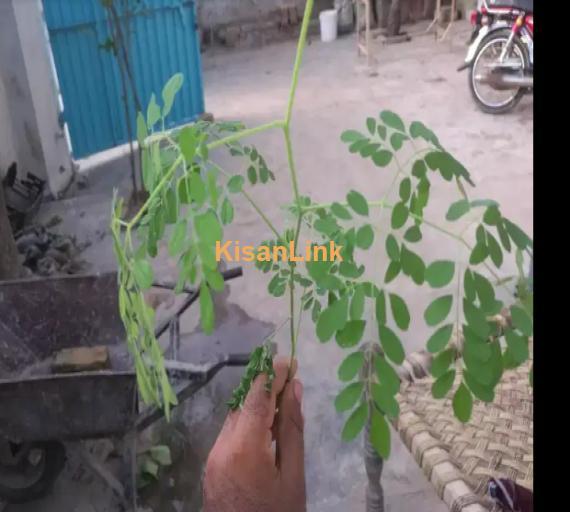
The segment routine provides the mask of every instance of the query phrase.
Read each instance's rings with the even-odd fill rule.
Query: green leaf
[[[346,324],[348,315],[348,299],[346,296],[338,300],[322,311],[317,322],[316,330],[317,336],[321,342],[329,341],[335,332],[344,328]]]
[[[510,310],[513,324],[516,328],[526,336],[533,336],[533,322],[531,318],[524,309],[518,306],[512,306]]]
[[[376,133],[376,126],[377,124],[375,119],[371,117],[368,117],[366,121],[368,132],[369,130],[370,135],[374,136]]]
[[[149,262],[145,260],[135,260],[133,263],[133,275],[136,282],[140,289],[143,290],[149,289],[152,285],[154,276],[153,274],[153,270]]]
[[[180,132],[178,141],[179,143],[180,149],[186,161],[187,166],[191,164],[195,157],[198,144],[198,139],[192,126],[185,126]]]
[[[477,243],[473,249],[471,253],[469,261],[471,265],[477,265],[481,263],[488,257],[489,253],[487,246],[481,243]]]
[[[221,273],[217,270],[204,269],[204,274],[209,285],[214,291],[219,292],[223,291],[225,284],[224,279]]]
[[[206,198],[207,194],[205,185],[200,175],[200,174],[192,172],[189,177],[190,196],[192,200],[196,202],[198,206],[201,206],[204,202]]]
[[[470,202],[472,208],[484,206],[485,207],[497,207],[499,206],[497,202],[493,200],[487,199],[478,199]]]
[[[160,446],[154,446],[150,448],[150,454],[152,459],[162,466],[168,466],[172,464],[172,459],[170,450],[168,446],[162,445]]]
[[[386,272],[384,280],[386,284],[388,284],[394,280],[399,274],[401,270],[401,264],[397,261],[392,261],[389,265]]]
[[[166,191],[164,200],[165,216],[165,220],[167,224],[176,224],[178,217],[178,201],[176,193],[171,187]]]
[[[406,202],[408,201],[411,195],[411,182],[410,178],[406,178],[401,181],[399,189],[399,193],[401,201],[405,203]]]
[[[510,329],[506,331],[505,336],[508,348],[512,356],[514,361],[517,366],[527,361],[529,356],[528,338],[516,334],[513,330]]]
[[[358,153],[359,153],[370,143],[369,139],[362,139],[364,140],[359,140],[353,143],[349,146],[349,152],[353,154]]]
[[[168,247],[169,254],[172,258],[182,251],[185,240],[188,227],[186,219],[181,219],[175,226]]]
[[[201,326],[204,333],[208,335],[212,333],[214,328],[214,310],[212,297],[209,288],[206,283],[203,282],[200,287],[200,295],[199,300],[200,304],[200,308]]]
[[[353,408],[357,403],[361,397],[364,389],[364,384],[361,382],[356,382],[351,384],[350,384],[341,391],[337,396],[335,400],[335,409],[339,412],[344,412],[349,410]]]
[[[441,149],[437,136],[422,123],[418,121],[415,121],[410,124],[410,134],[413,139],[422,138],[433,145]]]
[[[356,237],[356,245],[361,249],[365,250],[369,249],[372,245],[374,240],[374,232],[371,225],[367,224],[360,228],[357,232]]]
[[[371,157],[375,165],[379,167],[385,167],[389,165],[392,160],[393,155],[390,151],[386,150],[379,150]]]
[[[444,151],[435,151],[425,155],[425,161],[430,169],[439,171],[442,177],[447,181],[452,181],[455,176],[457,179],[461,178],[465,179],[470,185],[475,186],[468,172],[463,165],[459,162],[450,154]]]
[[[453,302],[453,297],[450,295],[446,295],[438,298],[433,301],[424,312],[424,318],[428,326],[434,326],[440,323],[446,319],[450,312]]]
[[[463,309],[465,318],[468,325],[479,338],[486,340],[489,335],[491,330],[485,315],[482,311],[466,300],[463,300]]]
[[[449,392],[453,386],[455,379],[456,373],[455,369],[451,369],[443,374],[433,383],[431,391],[433,397],[437,399],[441,399],[445,397]]]
[[[145,141],[148,136],[148,132],[146,123],[143,115],[140,111],[137,114],[137,139],[139,144],[142,150],[144,146]]]
[[[390,260],[395,261],[400,261],[400,249],[397,241],[393,234],[389,234],[386,240],[386,251]]]
[[[484,402],[489,403],[493,403],[495,396],[494,391],[492,387],[491,388],[482,384],[468,371],[464,371],[463,376],[466,384],[471,391],[476,397]]]
[[[261,166],[259,171],[259,175],[261,183],[263,184],[267,183],[270,178],[270,173],[266,166]]]
[[[425,279],[432,288],[442,288],[449,284],[453,279],[455,272],[455,262],[443,260],[441,261],[436,261],[428,266],[425,272]]]
[[[366,403],[362,403],[352,414],[346,422],[343,429],[341,437],[344,442],[349,442],[355,439],[365,426],[368,416],[368,406]]]
[[[413,165],[412,170],[412,175],[417,178],[421,180],[422,179],[424,179],[427,173],[427,167],[425,162],[422,158],[421,160],[416,160]]]
[[[380,113],[380,118],[384,124],[393,129],[401,132],[405,133],[405,127],[403,122],[401,118],[395,113],[391,111],[385,110]]]
[[[366,323],[364,320],[349,320],[345,325],[343,329],[338,331],[336,336],[336,340],[338,344],[341,348],[350,348],[355,346],[359,343],[362,338],[364,331]]]
[[[417,254],[410,250],[402,243],[400,260],[404,274],[412,278],[412,279],[417,285],[421,285],[425,280],[425,264],[421,258]]]
[[[532,247],[532,243],[531,239],[527,236],[521,228],[507,219],[504,219],[504,224],[510,238],[519,249],[523,250],[528,247]]]
[[[357,320],[361,318],[364,312],[365,302],[365,297],[363,287],[359,286],[355,288],[350,307],[350,320]]]
[[[337,217],[343,220],[350,220],[353,218],[352,217],[348,209],[343,206],[339,203],[336,202],[331,205],[331,212]]]
[[[402,202],[398,202],[394,207],[392,211],[391,222],[391,227],[395,230],[399,229],[404,226],[408,219],[409,215],[409,211],[406,205]]]
[[[427,350],[431,353],[436,353],[440,352],[445,349],[448,344],[452,334],[453,330],[453,324],[448,324],[439,328],[429,339],[427,343]]]
[[[338,225],[333,217],[327,217],[321,218],[316,220],[313,225],[314,229],[321,233],[331,236],[336,233],[339,229]]]
[[[352,262],[342,261],[339,266],[339,271],[340,275],[353,279],[357,279],[363,275],[365,268],[362,264],[359,268]]]
[[[376,153],[381,146],[380,144],[376,143],[368,143],[360,149],[360,154],[363,158],[367,158],[370,157],[375,153]]]
[[[463,216],[470,211],[470,203],[465,198],[454,203],[450,206],[446,215],[446,219],[449,221],[453,221],[457,220]]]
[[[153,92],[147,110],[147,127],[151,130],[161,117],[161,110],[156,102],[156,98]]]
[[[454,360],[455,352],[453,349],[447,349],[442,352],[436,356],[432,363],[430,371],[433,377],[437,379],[445,373],[448,369]]]
[[[499,223],[497,226],[497,230],[502,245],[505,250],[510,253],[511,249],[511,244],[509,236],[506,228],[505,227],[504,223]]]
[[[225,198],[222,204],[220,215],[222,223],[225,225],[231,224],[233,220],[234,216],[234,210],[232,204],[227,197]]]
[[[147,474],[150,475],[155,479],[159,478],[158,477],[159,468],[158,464],[151,459],[149,458],[145,458],[142,466],[143,474]]]
[[[400,410],[398,403],[389,389],[379,384],[373,383],[371,387],[371,393],[374,401],[377,406],[383,413],[392,418],[396,418],[399,414]]]
[[[378,124],[377,129],[378,134],[380,138],[384,141],[386,140],[387,132],[387,130],[385,126],[381,124]]]
[[[392,366],[388,363],[384,357],[380,355],[376,355],[374,358],[374,364],[377,377],[383,388],[387,390],[394,396],[400,391],[400,379],[397,373]]]
[[[475,282],[473,274],[470,269],[466,269],[464,276],[464,286],[465,298],[470,302],[475,302],[476,298],[476,293]]]
[[[375,307],[375,313],[378,325],[380,326],[386,324],[386,303],[385,294],[383,290],[376,296]]]
[[[470,392],[467,388],[464,383],[461,383],[459,387],[455,393],[452,404],[455,416],[463,423],[467,423],[470,419],[472,414],[473,402],[472,396]]]
[[[239,193],[242,191],[243,187],[245,181],[243,177],[239,175],[233,175],[228,181],[227,186],[228,190],[232,193]]]
[[[247,173],[248,179],[251,185],[255,185],[257,182],[257,172],[255,168],[256,167],[250,166],[247,171]]]
[[[492,310],[495,303],[495,291],[492,285],[489,280],[480,274],[476,272],[473,273],[475,287],[480,304],[483,311],[490,313]]]
[[[391,360],[394,364],[401,365],[404,361],[406,355],[401,342],[398,337],[391,329],[384,325],[379,325],[378,327],[381,344],[387,358]]]
[[[409,140],[409,137],[407,135],[400,133],[395,133],[391,135],[390,142],[392,146],[392,147],[395,151],[399,151],[402,147],[405,140]]]
[[[207,244],[214,245],[216,241],[221,241],[223,236],[223,231],[215,213],[211,210],[208,211],[195,217],[194,222],[195,229],[199,239]]]
[[[352,208],[353,211],[360,215],[364,216],[368,216],[369,212],[368,203],[366,199],[363,195],[356,191],[353,190],[348,193],[347,198],[348,205]]]
[[[338,376],[341,381],[346,382],[350,381],[356,377],[363,366],[365,359],[363,352],[357,351],[347,356],[341,364],[338,370]]]
[[[183,75],[181,73],[177,73],[171,77],[165,85],[162,91],[163,107],[162,112],[162,116],[165,117],[169,114],[173,105],[175,97],[178,92],[182,86],[184,79]]]
[[[498,225],[501,220],[501,215],[499,209],[497,205],[494,205],[487,208],[483,217],[483,222],[488,225],[494,226]]]
[[[348,130],[344,132],[343,132],[341,136],[341,140],[346,143],[353,143],[360,140],[365,139],[366,139],[366,136],[359,132],[355,130]]]
[[[395,322],[399,329],[405,331],[409,328],[410,322],[410,314],[407,306],[404,300],[399,296],[395,294],[391,293],[389,296],[392,313],[394,318]]]
[[[503,253],[501,248],[498,242],[494,236],[489,232],[487,232],[487,246],[490,257],[496,267],[500,268],[503,262]]]
[[[391,448],[391,433],[386,419],[377,411],[373,409],[371,416],[370,441],[378,455],[383,459],[389,459]]]

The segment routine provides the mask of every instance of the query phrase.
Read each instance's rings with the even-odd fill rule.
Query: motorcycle
[[[503,114],[513,109],[525,94],[533,92],[533,0],[480,0],[478,9],[471,13],[471,22],[474,27],[469,43],[469,47],[465,61],[457,70],[460,71],[469,68],[468,84],[472,95],[478,107],[486,113]]]

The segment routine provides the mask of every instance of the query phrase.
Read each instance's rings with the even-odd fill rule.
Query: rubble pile
[[[77,243],[75,237],[57,234],[49,231],[44,225],[32,225],[25,228],[15,236],[18,250],[22,257],[22,263],[29,273],[46,277],[58,274],[76,274],[82,272],[85,268],[85,262],[79,259],[79,255],[86,247]]]

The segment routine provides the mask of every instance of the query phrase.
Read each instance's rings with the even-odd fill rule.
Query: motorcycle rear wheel
[[[499,94],[497,90],[487,85],[487,92],[484,91],[484,85],[479,82],[477,78],[478,70],[484,59],[500,55],[501,50],[507,43],[511,33],[510,29],[503,29],[489,34],[482,42],[476,54],[469,71],[468,80],[469,87],[473,98],[476,104],[483,112],[496,115],[504,114],[512,110],[519,102],[528,90],[522,87],[505,91],[505,96],[495,102],[491,100],[488,93],[494,91]],[[514,57],[521,62],[522,67],[521,72],[523,73],[529,69],[529,56],[526,48],[517,35],[514,40],[510,54],[508,58]]]

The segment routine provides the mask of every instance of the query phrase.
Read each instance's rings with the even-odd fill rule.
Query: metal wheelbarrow
[[[63,441],[77,441],[101,438],[119,438],[142,431],[163,417],[163,410],[155,408],[141,409],[138,399],[135,374],[126,349],[123,326],[119,316],[116,272],[102,275],[72,276],[39,280],[8,281],[0,284],[0,498],[10,503],[20,503],[41,498],[49,491],[64,466],[66,457]],[[174,313],[155,328],[157,338],[169,331],[169,345],[165,353],[167,370],[176,378],[175,390],[180,404],[206,385],[223,367],[247,366],[249,354],[221,355],[216,359],[201,365],[177,361],[180,339],[179,318],[199,297],[199,290],[185,289],[186,296]],[[70,347],[108,346],[112,369],[74,373],[52,373],[50,362],[58,351]],[[224,281],[242,276],[242,268],[236,268],[223,272]],[[118,481],[107,481],[124,500],[127,493]],[[155,283],[156,287],[173,289],[175,284]]]

